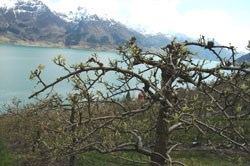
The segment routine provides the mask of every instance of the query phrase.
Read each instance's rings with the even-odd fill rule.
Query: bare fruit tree
[[[103,153],[134,152],[146,156],[139,163],[148,163],[153,166],[162,165],[185,164],[175,160],[171,154],[176,148],[185,146],[178,136],[178,131],[185,131],[186,135],[192,129],[197,130],[197,137],[204,137],[207,141],[206,146],[210,146],[215,150],[219,147],[213,135],[215,135],[232,147],[237,147],[239,150],[250,153],[249,139],[242,126],[242,120],[249,119],[249,105],[250,99],[249,76],[250,71],[248,65],[244,63],[240,64],[236,63],[235,56],[236,52],[234,46],[223,46],[217,45],[212,41],[206,41],[203,36],[196,42],[176,42],[175,39],[159,52],[144,52],[136,43],[136,38],[132,37],[125,46],[120,46],[116,59],[109,60],[109,64],[103,63],[95,53],[88,61],[70,66],[67,65],[65,59],[60,56],[54,59],[54,62],[68,73],[51,83],[44,82],[41,76],[43,65],[31,73],[31,79],[37,79],[42,88],[29,97],[33,98],[42,93],[49,93],[47,103],[42,106],[53,108],[53,116],[59,117],[57,122],[52,120],[49,124],[41,123],[42,128],[37,140],[50,152],[57,149],[61,156],[70,156],[70,165],[74,165],[76,155],[92,151]],[[72,91],[65,99],[48,90],[67,79],[74,86]],[[195,59],[196,54],[189,51],[190,47],[202,48],[210,51],[211,57],[217,58],[217,62]],[[54,133],[57,143],[53,142],[47,138],[49,132]],[[222,58],[221,53],[225,50],[229,53],[226,58]],[[137,99],[133,99],[139,94],[144,96]]]

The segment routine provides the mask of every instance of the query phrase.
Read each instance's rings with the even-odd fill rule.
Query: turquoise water
[[[42,76],[47,83],[49,83],[55,80],[60,76],[66,75],[67,73],[59,67],[55,65],[51,60],[58,55],[61,55],[66,58],[66,62],[69,66],[75,63],[85,62],[93,53],[97,53],[97,54],[100,59],[104,64],[108,64],[109,59],[119,59],[119,55],[114,52],[103,52],[82,50],[72,49],[48,48],[36,47],[16,46],[8,45],[0,45],[0,105],[8,103],[15,97],[27,103],[32,102],[28,98],[34,90],[39,90],[39,88],[34,89],[35,84],[36,86],[36,81],[29,81],[30,71],[36,69],[38,65],[42,64],[46,66],[42,74]],[[65,80],[64,82],[56,86],[55,89],[58,92],[62,94],[66,94],[67,92],[72,91],[72,87]],[[115,82],[117,77],[116,73],[110,73],[105,77],[106,81],[111,81]],[[205,67],[210,68],[208,67],[214,66],[219,62],[211,61],[207,61]],[[136,80],[133,80],[129,83],[135,84]],[[96,87],[94,88],[105,89],[102,87]],[[137,67],[143,69],[141,65]]]
[[[105,52],[91,51],[72,49],[49,48],[37,47],[16,46],[8,45],[0,45],[0,104],[8,103],[15,97],[24,101],[25,102],[29,102],[28,96],[32,94],[36,81],[29,81],[30,71],[36,69],[39,64],[42,64],[46,66],[44,70],[42,75],[45,80],[50,82],[54,80],[59,76],[66,72],[60,68],[53,63],[52,59],[58,55],[61,55],[67,59],[66,63],[70,65],[72,64],[86,61],[93,53],[97,53],[103,62],[108,62],[108,57],[114,57],[119,56],[113,52]],[[68,91],[70,87],[64,84],[63,84],[56,87],[58,91],[63,92],[61,93]]]

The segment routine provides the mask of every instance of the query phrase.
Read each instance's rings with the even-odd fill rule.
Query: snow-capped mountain
[[[48,6],[39,0],[0,0],[0,41],[13,44],[30,45],[39,45],[82,48],[95,49],[114,49],[119,45],[123,44],[133,36],[135,36],[139,45],[145,48],[161,48],[168,44],[171,40],[169,35],[159,33],[157,34],[145,34],[146,31],[142,32],[139,32],[124,25],[117,21],[106,16],[99,16],[95,14],[91,14],[83,7],[79,7],[74,11],[63,13],[51,10]],[[184,38],[188,39],[186,35],[175,35],[180,39]],[[210,53],[206,53],[202,58],[212,59],[206,56]]]
[[[31,13],[35,12],[40,13],[45,12],[50,9],[42,2],[38,0],[1,0],[0,3],[0,5],[1,7],[6,9],[6,11],[11,10],[15,11],[14,12],[14,13],[18,13],[27,12]]]
[[[109,16],[103,15],[105,16],[101,16],[94,14],[90,14],[86,8],[78,6],[75,11],[70,11],[62,13],[62,12],[55,12],[60,18],[67,22],[72,23],[76,23],[76,24],[82,21],[88,22],[95,21],[104,21],[109,22],[109,25],[112,26],[118,23],[118,22],[113,19],[108,17]]]
[[[95,14],[89,14],[87,10],[83,7],[79,7],[74,11],[64,13],[53,11],[45,4],[39,0],[0,0],[0,40],[5,42],[21,44],[50,45],[54,45],[71,47],[94,48],[108,49],[117,47],[117,45],[124,43],[132,36],[136,36],[140,45],[146,47],[160,47],[165,45],[169,40],[165,37],[161,37],[161,41],[164,39],[167,42],[152,42],[150,41],[155,41],[155,35],[153,40],[147,40],[152,36],[146,36],[112,19],[105,16],[99,16]]]
[[[61,35],[66,32],[66,23],[62,20],[61,20],[59,16],[55,15],[45,4],[38,0],[11,0],[5,1],[7,0],[1,0],[0,7],[0,40],[11,43],[26,44],[35,43],[39,44],[44,42],[51,43],[60,43],[65,39]]]

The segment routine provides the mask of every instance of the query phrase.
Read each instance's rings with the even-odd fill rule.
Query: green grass
[[[208,151],[195,150],[189,151],[191,150],[184,150],[182,151],[174,151],[171,156],[175,161],[179,161],[185,163],[186,165],[193,166],[243,166],[250,165],[250,160],[248,156],[249,155],[245,155],[233,154],[229,155],[207,152]],[[139,154],[131,152],[127,152],[115,154],[101,154],[93,152],[90,152],[78,157],[77,164],[75,165],[79,166],[83,165],[90,166],[146,166],[149,164],[145,164],[134,162],[132,160],[136,161],[140,160],[145,162],[145,161],[149,159],[149,158]],[[130,160],[131,161],[125,160],[122,158],[126,158]]]
[[[123,153],[107,154],[103,154],[92,152],[88,152],[90,153],[87,153],[82,156],[78,156],[77,163],[77,165],[96,166],[119,166],[123,165],[130,166],[141,166],[146,165],[148,164],[143,164],[135,162],[135,161],[142,160],[148,160],[147,157],[144,156],[136,153],[130,152]],[[129,160],[126,160],[127,159]]]
[[[0,131],[0,166],[11,166],[13,164],[14,160],[14,158],[12,154],[8,151],[4,143],[4,139],[2,134]]]
[[[188,150],[184,151],[177,151],[172,154],[172,157],[177,160],[182,162],[190,166],[241,166],[250,165],[250,160],[248,155],[244,154],[245,155],[234,154],[226,155],[222,153],[221,154],[198,150],[190,151],[192,150]]]

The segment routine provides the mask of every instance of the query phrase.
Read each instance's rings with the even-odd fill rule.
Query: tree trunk
[[[75,159],[76,159],[75,155],[71,156],[70,155],[70,159],[69,163],[70,161],[69,166],[75,166]]]
[[[161,165],[162,166],[166,165],[166,159],[165,161],[167,151],[168,137],[168,125],[166,121],[167,118],[166,113],[166,108],[161,108],[159,111],[158,120],[156,128],[156,140],[154,148],[154,153],[151,157],[151,162],[152,160],[151,166],[157,166]]]
[[[161,101],[161,107],[159,111],[156,127],[156,131],[155,140],[156,140],[154,148],[154,154],[152,154],[151,159],[152,163],[149,165],[154,166],[160,166],[158,165],[165,166],[167,163],[166,159],[167,157],[167,148],[169,136],[169,125],[167,121],[168,119],[169,121],[169,116],[168,116],[171,112],[171,106],[166,102]],[[171,89],[171,84],[173,81],[171,75],[170,76],[168,72],[168,68],[167,68],[163,70],[161,75],[162,79],[161,83],[162,93],[167,100],[171,102],[174,100],[170,89]]]
[[[76,106],[76,102],[74,100],[73,103],[71,111],[70,120],[70,124],[72,125],[71,127],[71,131],[69,132],[74,133],[76,129],[75,119],[76,109],[76,107],[75,109]],[[76,157],[75,155],[71,155],[69,161],[69,166],[75,166],[75,161]],[[72,141],[72,146],[74,146],[76,142],[76,140],[73,136]]]

